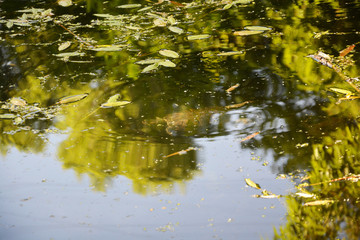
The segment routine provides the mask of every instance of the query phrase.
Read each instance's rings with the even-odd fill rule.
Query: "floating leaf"
[[[257,132],[256,132],[242,139],[240,142],[243,142],[249,140],[253,138],[261,132],[259,131]]]
[[[107,103],[110,103],[118,101],[119,97],[120,99],[120,94],[116,94],[112,96],[108,99]]]
[[[158,63],[153,63],[155,64],[152,64],[146,67],[142,70],[142,73],[146,73],[153,70],[157,69],[159,65]]]
[[[187,152],[195,150],[197,150],[199,149],[194,147],[190,147],[184,150],[179,151],[165,156],[163,156],[163,158],[167,158],[177,155],[182,155],[187,154]]]
[[[354,95],[354,93],[350,91],[344,89],[336,88],[330,88],[330,90],[338,93],[344,94],[349,96]]]
[[[272,30],[272,28],[261,26],[246,26],[245,28],[246,30],[255,31],[268,31]]]
[[[96,14],[92,14],[95,16],[105,18],[112,18],[115,16],[108,14],[104,14],[94,13]]]
[[[163,61],[162,59],[147,59],[143,60],[135,62],[137,64],[143,65],[146,64],[152,64],[157,63]]]
[[[71,44],[71,43],[72,42],[69,41],[65,42],[59,45],[58,50],[61,51],[62,51],[68,48]]]
[[[160,18],[156,18],[153,22],[155,26],[161,27],[165,27],[167,24],[168,23],[164,20]]]
[[[0,114],[0,119],[12,119],[16,117],[16,115],[14,114],[8,113],[6,114]]]
[[[169,30],[175,33],[181,34],[184,33],[184,30],[178,27],[171,26],[167,27],[169,28]]]
[[[334,203],[334,200],[315,200],[317,201],[308,202],[303,205],[306,206],[311,206],[326,205],[332,203]]]
[[[355,44],[354,44],[352,45],[351,45],[345,49],[340,52],[339,55],[342,57],[346,56],[346,55],[352,51],[355,47]]]
[[[117,107],[126,105],[132,102],[128,101],[119,101],[109,102],[109,101],[101,105],[101,108],[106,108]]]
[[[149,10],[154,7],[150,6],[149,7],[145,7],[138,10],[138,12],[141,12]]]
[[[73,4],[72,0],[59,0],[57,1],[58,5],[59,5],[63,7],[68,7],[73,5]]]
[[[253,188],[260,189],[261,191],[261,189],[260,185],[252,181],[251,179],[247,178],[246,177],[245,181],[247,185]]]
[[[28,103],[24,100],[20,98],[11,98],[10,103],[11,104],[17,106],[26,106],[27,104]]]
[[[85,98],[90,94],[86,93],[84,94],[74,95],[62,98],[57,102],[55,103],[58,104],[67,104],[76,102],[81,100]]]
[[[164,50],[160,50],[159,53],[160,54],[167,57],[175,58],[179,58],[179,54],[176,52],[171,50],[163,49]]]
[[[229,93],[239,87],[241,85],[238,83],[234,85],[227,89],[226,92]]]
[[[226,4],[223,8],[223,10],[225,10],[230,9],[233,5],[233,3],[228,3],[230,4]]]
[[[233,33],[234,35],[239,36],[245,36],[259,34],[263,33],[263,31],[259,31],[245,30],[240,30],[242,31],[237,31]]]
[[[126,47],[128,45],[97,45],[99,46],[95,46],[95,48],[91,48],[90,50],[97,51],[108,51],[106,52],[115,51],[120,51],[124,48],[122,47]]]
[[[211,35],[207,34],[201,34],[199,35],[193,35],[187,36],[187,39],[191,41],[194,40],[199,40],[206,39],[211,37]]]
[[[223,52],[216,55],[219,56],[228,56],[237,55],[244,54],[244,52],[242,51],[231,51],[229,52]]]
[[[315,195],[310,193],[298,192],[294,194],[296,194],[297,195],[304,198],[313,198],[317,196]]]
[[[165,60],[157,63],[159,64],[159,65],[167,67],[176,67],[176,64],[172,62],[169,60]]]
[[[172,25],[176,24],[176,21],[174,17],[172,16],[168,16],[167,21],[168,19],[168,22]]]
[[[141,4],[126,4],[122,5],[116,7],[118,8],[128,9],[131,8],[136,8],[141,7]]]
[[[67,53],[54,54],[54,56],[59,57],[64,57],[79,56],[83,56],[84,54],[85,53],[77,52],[65,52]]]
[[[230,105],[225,106],[225,109],[230,109],[239,108],[251,102],[252,101],[246,101],[241,103]]]

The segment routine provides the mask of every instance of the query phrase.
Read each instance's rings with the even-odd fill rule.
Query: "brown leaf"
[[[351,45],[348,47],[341,51],[340,51],[339,55],[340,57],[344,57],[345,56],[355,48],[355,44],[354,44],[352,45]]]

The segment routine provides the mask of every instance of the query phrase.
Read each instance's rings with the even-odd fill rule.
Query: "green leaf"
[[[66,57],[77,56],[81,56],[85,55],[84,53],[80,52],[65,52],[67,53],[54,54],[54,56],[59,57]]]
[[[68,7],[73,5],[73,4],[72,0],[59,0],[57,1],[58,5],[59,5],[63,7]]]
[[[115,51],[120,51],[125,47],[128,45],[100,45],[98,46],[94,47],[96,48],[92,48],[89,50],[96,51],[108,51],[106,52]]]
[[[233,3],[228,3],[230,4],[226,4],[223,8],[223,10],[225,10],[230,9],[233,5]]]
[[[141,73],[146,73],[153,70],[157,69],[159,65],[158,63],[153,63],[155,64],[152,64],[144,68]]]
[[[136,8],[141,7],[141,4],[126,4],[122,5],[116,7],[118,8],[128,9],[131,8]]]
[[[160,50],[159,53],[160,54],[167,57],[175,58],[179,58],[179,54],[176,52],[171,50],[163,49],[164,50]]]
[[[336,88],[330,88],[331,91],[347,95],[349,96],[354,95],[354,93],[350,91],[344,89]]]
[[[191,35],[186,38],[191,41],[195,40],[199,40],[206,39],[211,37],[211,35],[207,34],[202,34],[198,35]]]
[[[272,30],[272,28],[261,26],[246,26],[245,28],[246,30],[255,31],[268,31]]]
[[[71,44],[71,43],[72,42],[69,41],[65,42],[59,45],[58,50],[58,51],[62,51],[68,48]]]
[[[247,30],[240,30],[242,31],[237,31],[233,33],[234,35],[239,36],[245,36],[259,34],[263,33],[263,31],[259,31]]]
[[[139,64],[141,65],[148,64],[152,64],[157,63],[162,61],[164,60],[158,59],[153,59],[149,58],[151,59],[147,59],[135,62],[135,64]]]
[[[107,103],[117,102],[120,97],[120,94],[116,94],[112,96],[108,99]]]
[[[184,30],[178,27],[171,26],[167,27],[169,28],[169,30],[175,33],[181,34],[184,33]]]
[[[126,105],[132,102],[128,101],[119,101],[109,102],[109,101],[101,105],[101,108],[105,108],[118,107]]]
[[[67,104],[76,102],[81,100],[85,98],[90,94],[86,93],[85,94],[73,95],[61,98],[58,102],[55,103],[57,104]]]
[[[247,185],[253,188],[260,189],[261,189],[260,185],[254,182],[250,179],[248,178],[246,178],[245,181]]]
[[[12,119],[16,117],[16,115],[14,114],[8,113],[6,114],[0,114],[0,119]]]
[[[167,67],[176,67],[176,64],[172,62],[169,60],[165,60],[157,63],[159,64],[159,65]]]
[[[244,52],[242,51],[231,51],[229,52],[223,52],[216,55],[219,56],[228,56],[237,55],[244,54]]]

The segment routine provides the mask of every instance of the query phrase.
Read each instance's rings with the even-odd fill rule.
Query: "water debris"
[[[27,102],[24,100],[20,98],[16,98],[15,97],[11,98],[9,102],[11,102],[9,103],[15,106],[19,106],[23,107],[27,105]]]
[[[344,94],[347,96],[351,96],[355,94],[354,93],[348,90],[337,88],[330,88],[331,91],[339,93]]]
[[[245,178],[245,181],[247,185],[253,188],[261,190],[261,189],[260,185],[254,182],[249,178]]]
[[[150,59],[141,60],[134,63],[137,64],[144,65],[148,64],[152,64],[157,63],[163,61],[162,59],[156,59],[148,58]]]
[[[116,51],[120,51],[124,49],[122,48],[129,46],[127,45],[97,45],[99,46],[95,46],[95,47],[90,49],[90,50],[95,51],[103,51],[107,52]]]
[[[85,94],[73,95],[61,98],[58,102],[54,103],[58,105],[73,103],[81,100],[85,98],[90,94],[86,93]]]
[[[227,89],[226,92],[229,93],[239,87],[241,85],[238,83],[234,85]]]
[[[62,51],[68,48],[69,46],[70,48],[71,42],[70,41],[66,41],[66,42],[61,43],[58,48],[58,51]]]
[[[138,8],[142,6],[141,4],[126,4],[122,5],[116,7],[118,8],[128,9],[131,8]]]
[[[194,147],[190,147],[184,150],[179,151],[165,156],[163,156],[163,158],[167,158],[178,155],[182,155],[187,154],[187,152],[195,150],[198,150],[198,148]]]
[[[73,5],[73,4],[72,0],[58,0],[57,3],[59,5],[63,7],[68,7]]]
[[[165,49],[162,50],[161,51],[160,49],[159,54],[164,56],[167,57],[175,58],[179,58],[180,55],[176,52],[171,50]]]
[[[149,65],[142,70],[141,73],[146,73],[156,69],[160,66],[159,65],[158,63],[154,63],[154,64]]]
[[[166,67],[176,67],[176,64],[171,61],[166,59],[167,60],[164,60],[157,63],[160,65]]]
[[[169,25],[168,29],[173,32],[179,34],[185,33],[184,32],[184,30],[178,27],[170,26]]]
[[[117,107],[126,105],[132,102],[128,101],[116,101],[114,102],[109,102],[105,103],[100,106],[102,108],[106,108]]]
[[[332,69],[334,69],[333,64],[331,60],[331,57],[329,55],[322,52],[318,52],[318,53],[314,55],[310,55],[306,56],[309,57],[323,65],[324,65]]]
[[[187,36],[187,39],[190,41],[197,40],[201,40],[206,39],[211,37],[211,35],[207,34],[201,34],[199,35],[193,35]]]
[[[351,45],[344,49],[345,50],[340,51],[339,55],[340,57],[344,57],[345,56],[349,53],[355,48],[355,44],[353,44]]]
[[[240,55],[245,53],[242,51],[230,51],[228,52],[222,52],[217,54],[217,56],[227,56]]]
[[[326,205],[336,202],[333,200],[315,200],[317,201],[313,201],[305,203],[304,202],[304,206],[313,206]]]
[[[240,31],[235,31],[233,34],[236,36],[246,36],[260,34],[264,32],[265,31],[253,30],[242,30]]]
[[[259,130],[258,132],[252,133],[254,134],[249,135],[246,137],[240,140],[242,141],[239,142],[243,142],[251,139],[258,135],[260,132]]]
[[[0,119],[12,119],[16,118],[16,115],[15,114],[7,113],[5,114],[0,114]]]
[[[239,108],[249,103],[251,103],[251,101],[246,101],[241,103],[230,105],[225,106],[225,109],[230,109]]]
[[[252,31],[268,31],[272,30],[272,28],[261,26],[246,26],[244,29]]]

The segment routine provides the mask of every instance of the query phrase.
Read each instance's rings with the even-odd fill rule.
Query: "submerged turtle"
[[[183,111],[172,113],[167,115],[162,118],[158,117],[154,119],[142,121],[145,127],[145,131],[151,131],[151,129],[155,129],[159,131],[165,130],[168,135],[176,136],[182,134],[187,135],[202,134],[206,133],[218,125],[213,123],[217,121],[214,118],[215,114],[224,112],[229,109],[234,108],[238,108],[250,102],[247,101],[242,103],[228,106],[224,107],[217,107],[201,109],[191,109]]]

